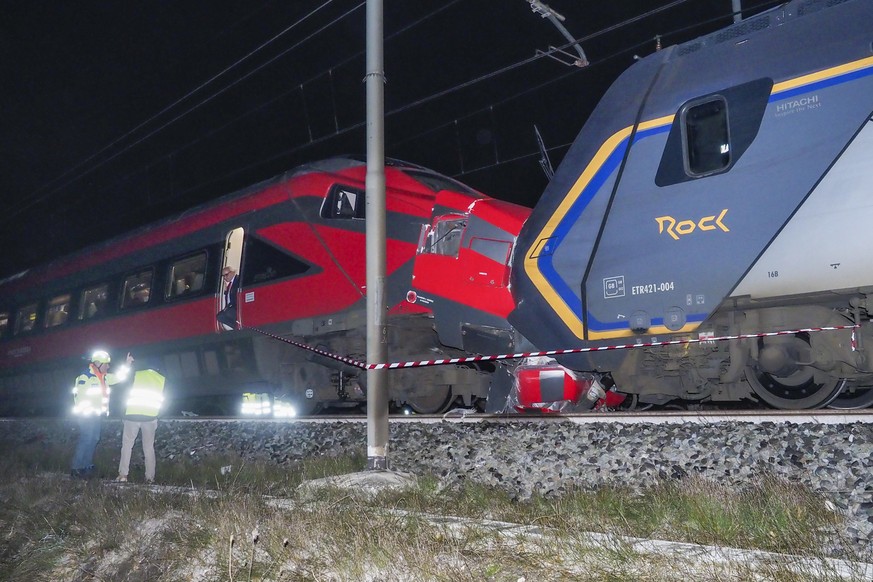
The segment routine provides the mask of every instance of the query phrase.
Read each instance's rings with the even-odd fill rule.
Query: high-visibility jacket
[[[247,416],[267,416],[271,414],[270,393],[252,393],[248,392],[243,394],[241,410],[242,415]]]
[[[155,370],[147,369],[136,371],[133,382],[128,395],[126,406],[125,417],[143,417],[156,418],[164,401],[163,393],[165,381],[165,377]]]
[[[85,416],[96,415],[107,415],[109,411],[109,400],[111,392],[110,386],[125,380],[129,371],[128,367],[122,366],[117,373],[102,374],[95,364],[91,363],[87,371],[77,377],[72,391],[74,398],[73,414]]]

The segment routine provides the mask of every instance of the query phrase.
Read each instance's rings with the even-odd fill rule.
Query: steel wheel
[[[830,404],[829,408],[835,409],[852,410],[870,407],[873,403],[873,387],[869,386],[860,387],[850,383]]]
[[[751,365],[746,370],[746,379],[755,393],[765,402],[775,408],[793,410],[818,409],[826,406],[839,396],[846,383],[844,379],[835,379],[820,384],[815,382],[811,368],[804,368],[786,377],[778,377],[761,371]]]
[[[419,414],[438,414],[444,412],[449,408],[453,401],[453,394],[450,386],[435,386],[424,393],[412,395],[406,399],[406,404],[415,412]]]

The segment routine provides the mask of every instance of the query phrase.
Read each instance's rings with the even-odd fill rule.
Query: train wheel
[[[753,366],[749,366],[746,370],[746,379],[755,393],[766,403],[778,409],[796,410],[817,409],[828,405],[837,398],[847,382],[842,379],[836,379],[821,383],[815,383],[811,369],[803,368],[786,377],[779,377],[759,370]]]
[[[859,387],[850,384],[829,404],[829,408],[836,409],[850,410],[866,408],[873,405],[873,387],[869,386]]]
[[[453,394],[450,386],[437,386],[425,393],[413,395],[406,399],[406,404],[415,412],[419,414],[438,414],[444,412],[449,408],[453,401]]]

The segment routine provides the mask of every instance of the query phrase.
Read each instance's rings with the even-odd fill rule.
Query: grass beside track
[[[842,520],[821,497],[797,485],[771,478],[739,491],[697,478],[666,482],[645,491],[617,488],[577,491],[559,498],[514,499],[502,491],[469,483],[462,487],[444,487],[435,476],[420,475],[416,487],[364,496],[332,487],[304,494],[296,487],[305,480],[360,471],[366,457],[310,459],[285,466],[247,462],[231,455],[194,462],[186,458],[158,464],[158,483],[180,487],[170,493],[131,484],[120,486],[101,481],[70,480],[66,469],[71,450],[48,449],[39,443],[23,446],[3,443],[0,476],[0,579],[29,581],[84,580],[168,581],[183,580],[568,580],[820,580],[845,580],[828,566],[828,557],[871,562],[871,556],[827,555],[843,528]],[[737,563],[701,567],[695,560],[641,553],[624,536],[759,550],[793,556],[753,565]],[[533,526],[511,536],[497,528],[470,526],[472,518]],[[97,467],[105,477],[114,476],[118,452],[100,450]],[[609,534],[610,543],[593,547],[585,532]],[[432,515],[459,516],[466,519],[454,523],[429,520]],[[814,568],[799,565],[800,556],[811,559]],[[275,499],[288,500],[283,509],[276,510]]]

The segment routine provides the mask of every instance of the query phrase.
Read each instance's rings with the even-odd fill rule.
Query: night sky
[[[0,278],[12,274],[271,177],[306,162],[343,154],[365,154],[365,3],[361,0],[168,0],[109,2],[102,0],[4,2],[0,26],[2,84],[0,95],[0,246]],[[534,125],[539,128],[555,167],[610,83],[639,56],[654,52],[658,34],[664,47],[683,42],[730,24],[731,0],[618,0],[611,2],[552,0],[547,4],[565,18],[563,25],[580,43],[591,64],[582,69],[536,53],[552,46],[576,54],[556,27],[532,11],[528,0],[385,0],[386,155],[417,163],[453,176],[496,198],[533,206],[547,183],[539,164]],[[775,4],[766,0],[743,0],[747,14]]]

